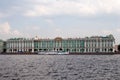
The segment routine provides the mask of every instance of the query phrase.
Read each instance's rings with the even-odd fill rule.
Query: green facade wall
[[[76,40],[72,39],[74,40],[59,40],[61,41],[57,40],[59,41],[53,40],[36,40],[34,41],[34,45],[35,51],[38,51],[36,52],[41,51],[63,51],[67,52],[65,51],[74,52],[84,52],[84,40]]]

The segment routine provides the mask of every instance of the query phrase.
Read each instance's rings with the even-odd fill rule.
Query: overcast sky
[[[116,40],[116,43],[120,43],[120,0],[0,0],[0,38],[5,40],[6,39],[13,37],[24,37],[31,38],[37,36],[41,38],[54,38],[58,36],[61,37],[65,38],[70,37],[74,38],[78,37],[95,36],[105,36],[111,34],[113,34]]]

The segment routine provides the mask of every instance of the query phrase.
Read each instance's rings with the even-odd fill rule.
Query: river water
[[[0,55],[0,80],[120,80],[120,55]]]

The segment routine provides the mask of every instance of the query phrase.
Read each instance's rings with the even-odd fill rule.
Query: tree
[[[118,46],[118,51],[120,51],[120,43]]]

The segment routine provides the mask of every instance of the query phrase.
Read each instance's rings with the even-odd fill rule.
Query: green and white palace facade
[[[36,52],[49,51],[58,51],[69,52],[73,53],[76,52],[81,53],[96,52],[113,52],[114,50],[113,48],[115,40],[113,36],[114,35],[109,35],[104,37],[102,36],[96,36],[81,38],[65,38],[57,37],[54,39],[41,39],[36,37],[36,38],[29,39],[23,38],[12,38],[7,40],[6,43],[6,47],[7,53],[11,53],[24,52],[29,52],[27,53],[32,52],[32,53]]]

